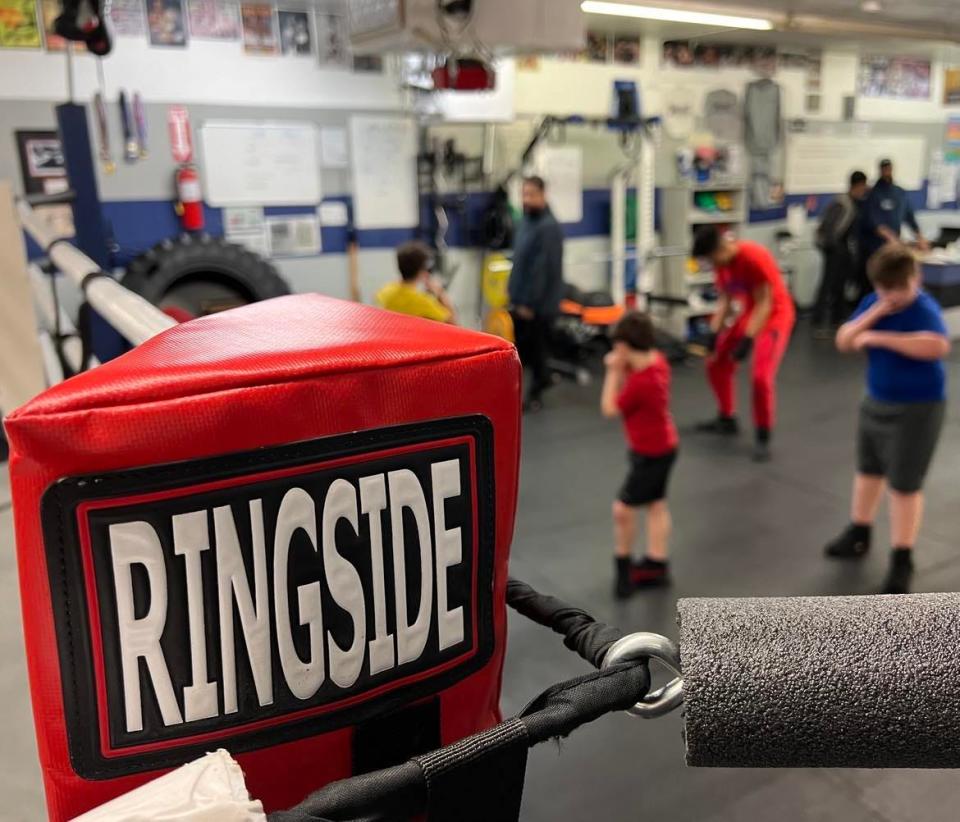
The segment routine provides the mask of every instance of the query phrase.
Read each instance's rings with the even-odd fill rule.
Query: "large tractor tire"
[[[219,238],[184,235],[178,238],[161,242],[132,262],[122,280],[123,285],[144,297],[179,321],[183,321],[230,308],[290,293],[289,287],[271,264],[247,249]]]

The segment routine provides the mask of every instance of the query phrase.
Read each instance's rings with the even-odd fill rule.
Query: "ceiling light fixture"
[[[879,0],[864,0],[861,4],[861,10],[868,13],[877,13],[882,11],[882,6]]]
[[[586,13],[617,16],[659,21],[705,25],[754,30],[771,30],[774,24],[769,20],[765,19],[651,6],[637,5],[613,2],[601,2],[597,0],[584,0],[581,4],[582,11]]]

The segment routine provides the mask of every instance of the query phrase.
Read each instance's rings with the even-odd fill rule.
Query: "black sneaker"
[[[631,580],[631,559],[616,557],[615,562],[615,575],[614,594],[615,598],[621,600],[629,598],[633,592],[634,586]]]
[[[700,423],[696,425],[696,431],[703,433],[710,433],[725,436],[733,436],[739,434],[739,425],[736,417],[719,416],[711,420]]]
[[[836,538],[826,545],[824,551],[829,558],[856,559],[862,558],[869,552],[871,543],[870,534],[870,528],[866,526],[851,524]]]
[[[770,461],[772,457],[769,441],[757,441],[754,446],[751,457],[754,462],[761,463],[765,463]]]
[[[913,565],[910,549],[893,549],[891,556],[891,564],[882,590],[882,594],[908,594],[913,572]]]
[[[645,557],[639,562],[633,564],[630,570],[630,581],[635,588],[645,588],[665,585],[669,583],[668,563],[654,560]]]

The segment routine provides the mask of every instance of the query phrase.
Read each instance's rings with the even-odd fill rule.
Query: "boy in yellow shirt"
[[[420,241],[412,241],[403,244],[397,248],[397,261],[401,279],[385,286],[379,290],[376,296],[379,305],[388,310],[448,323],[456,323],[455,311],[449,297],[439,280],[430,274],[432,255],[428,247]]]

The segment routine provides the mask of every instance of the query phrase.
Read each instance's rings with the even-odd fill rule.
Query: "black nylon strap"
[[[427,806],[429,822],[515,822],[519,819],[528,747],[526,727],[521,719],[515,718],[486,731],[434,752],[414,759],[423,771],[428,793]]]
[[[611,645],[624,635],[619,629],[598,621],[584,610],[567,604],[553,596],[541,594],[527,584],[515,579],[508,579],[506,601],[511,608],[535,622],[551,629],[564,637],[564,645],[577,653],[594,667],[599,668],[606,652]]]
[[[43,252],[44,257],[50,258],[50,254],[54,247],[62,243],[72,244],[74,237],[58,237],[51,241],[46,247]],[[52,273],[51,271],[46,273]]]
[[[643,698],[650,689],[650,670],[645,660],[638,663],[625,662],[551,686],[528,704],[516,718],[429,754],[417,757],[399,766],[335,782],[311,795],[294,809],[269,814],[269,822],[383,822],[408,819],[426,813],[429,822],[516,822],[519,818],[528,748],[549,739],[567,736],[577,728],[609,712],[625,710]],[[509,580],[506,601],[519,612],[563,635],[566,645],[598,668],[609,646],[623,635],[619,630],[597,621],[584,611],[542,594],[521,582]]]
[[[84,276],[80,283],[80,289],[85,294],[90,282],[101,277],[109,277],[109,275],[102,271],[93,271]]]
[[[442,743],[440,701],[437,696],[422,702],[407,706],[384,716],[379,716],[361,723],[354,728],[352,748],[353,773],[358,774],[379,770],[407,761],[413,757],[439,749]]]

